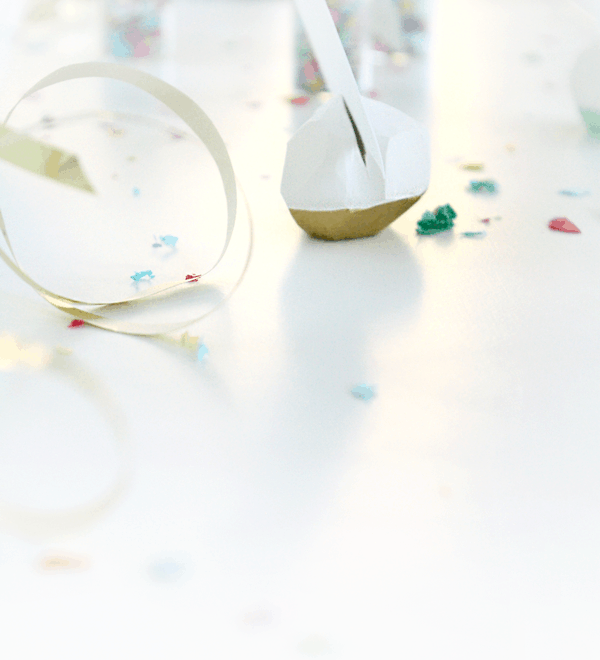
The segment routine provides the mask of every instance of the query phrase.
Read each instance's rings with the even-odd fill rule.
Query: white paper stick
[[[361,97],[349,63],[340,40],[332,17],[325,0],[295,0],[296,5],[321,71],[331,92],[342,96],[350,112],[363,141],[366,153],[366,163],[369,176],[375,180],[384,181],[384,165],[378,142],[363,106]]]

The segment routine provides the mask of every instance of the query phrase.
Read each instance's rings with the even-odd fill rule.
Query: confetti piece
[[[469,191],[476,193],[484,192],[489,194],[493,194],[497,192],[497,188],[495,182],[491,180],[484,180],[480,181],[472,180],[470,183]]]
[[[85,321],[80,319],[75,319],[73,320],[72,320],[68,327],[71,328],[81,327],[81,326],[85,325]]]
[[[197,353],[197,357],[198,361],[202,361],[206,355],[208,355],[209,351],[205,344],[201,344],[198,349]]]
[[[473,171],[481,171],[485,168],[483,163],[465,163],[460,166],[462,170]]]
[[[375,394],[374,390],[374,386],[369,385],[365,384],[361,384],[353,388],[351,392],[356,397],[364,400],[368,400],[372,398]]]
[[[140,191],[139,188],[135,187],[134,187],[132,192],[134,196],[138,196],[140,195]]]
[[[478,237],[484,237],[487,235],[485,231],[465,231],[467,232],[462,232],[462,236],[471,238]]]
[[[119,137],[123,136],[125,132],[124,129],[118,129],[111,125],[107,125],[106,128],[107,128],[107,132],[110,136],[115,137]]]
[[[368,97],[374,99],[378,98],[379,95],[377,91],[373,90],[372,90],[368,92]]]
[[[133,162],[137,160],[137,157],[133,155],[132,155],[127,158],[127,159],[129,162]]]
[[[424,213],[421,219],[417,224],[417,233],[421,235],[430,235],[449,230],[454,226],[453,220],[456,216],[455,212],[449,204],[436,208],[435,213],[428,211]]]
[[[48,115],[44,115],[41,120],[43,124],[44,124],[47,126],[54,123],[54,119],[52,116]]]
[[[164,236],[161,236],[160,239],[162,243],[168,246],[175,246],[178,240],[178,238],[174,236],[168,235]]]
[[[175,132],[171,132],[171,135],[172,139],[177,140],[184,138],[182,137],[184,136],[180,134]]]
[[[310,101],[310,97],[306,96],[296,96],[298,97],[293,97],[289,99],[291,104],[297,106],[301,106],[305,105]]]
[[[202,275],[188,274],[185,279],[187,280],[185,281],[196,282],[197,282],[201,276]]]
[[[586,190],[578,189],[567,189],[559,191],[559,194],[566,196],[576,197],[577,196],[584,196],[590,194],[590,191]]]
[[[481,220],[482,223],[486,223],[486,224],[490,222],[490,218],[485,218]]]
[[[157,561],[151,564],[148,568],[148,572],[153,579],[163,582],[173,582],[179,579],[185,571],[185,565],[181,562],[168,558],[168,559]]]
[[[88,567],[89,562],[82,558],[75,557],[71,557],[64,555],[55,555],[42,558],[39,564],[40,568],[45,572],[78,571],[83,570]]]
[[[557,218],[551,221],[550,221],[548,225],[550,229],[567,233],[581,233],[579,229],[571,222],[565,218]]]
[[[137,272],[130,278],[137,282],[141,280],[143,277],[148,276],[150,280],[151,278],[152,280],[155,276],[153,275],[151,270]]]

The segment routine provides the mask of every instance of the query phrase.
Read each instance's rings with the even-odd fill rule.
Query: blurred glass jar
[[[361,10],[364,4],[363,0],[326,0],[328,6],[355,77],[358,77],[360,61],[360,52],[363,34],[362,29]],[[296,67],[295,84],[298,89],[311,94],[315,94],[325,89],[325,84],[318,63],[311,50],[309,42],[299,19],[296,21],[296,50],[295,63]]]
[[[161,11],[167,0],[106,0],[106,18],[108,50],[112,55],[119,57],[149,57],[159,54],[161,50]]]
[[[571,87],[573,95],[586,126],[589,135],[600,140],[600,38],[581,53],[576,62],[571,74]]]

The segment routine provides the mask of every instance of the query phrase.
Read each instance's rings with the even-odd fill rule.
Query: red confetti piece
[[[557,218],[549,222],[549,228],[556,231],[561,231],[567,233],[581,233],[579,229],[571,222],[565,218]]]
[[[304,105],[308,103],[310,99],[308,96],[299,96],[297,97],[291,98],[290,101],[293,105],[300,106]]]
[[[490,222],[490,218],[486,218],[481,220],[482,223],[488,223]]]
[[[73,320],[72,320],[68,327],[71,328],[80,327],[84,325],[85,325],[85,321],[80,319],[75,319]]]
[[[197,282],[201,276],[202,275],[188,274],[185,279],[187,280],[185,281]]]

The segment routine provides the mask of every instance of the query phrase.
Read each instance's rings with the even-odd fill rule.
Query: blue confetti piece
[[[163,582],[172,582],[177,580],[182,576],[185,571],[185,565],[182,563],[170,558],[162,561],[157,561],[150,565],[148,569],[150,576],[156,580]]]
[[[138,196],[140,195],[140,191],[139,188],[135,187],[133,189],[133,194],[134,196]]]
[[[362,384],[353,388],[351,392],[356,397],[364,400],[368,400],[372,398],[375,394],[374,390],[374,386],[371,386],[366,384]]]
[[[168,235],[166,236],[161,236],[160,239],[162,243],[168,246],[175,246],[178,240],[178,238],[174,236]]]
[[[198,361],[202,361],[204,358],[209,352],[209,351],[205,344],[201,344],[197,352],[197,357]]]
[[[146,271],[136,272],[135,274],[130,277],[135,281],[138,282],[144,277],[148,275],[149,279],[152,279],[155,277],[150,269]]]
[[[576,197],[577,196],[582,196],[590,194],[590,191],[586,190],[578,189],[567,189],[559,191],[559,194],[566,196]]]

